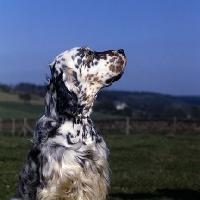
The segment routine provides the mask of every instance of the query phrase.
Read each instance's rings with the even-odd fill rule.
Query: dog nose
[[[118,52],[119,53],[123,55],[124,55],[124,50],[123,49],[119,49]]]

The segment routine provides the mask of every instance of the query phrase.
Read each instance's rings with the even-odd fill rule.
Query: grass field
[[[37,119],[40,113],[41,114],[43,111],[43,107],[42,105],[32,104],[28,104],[13,102],[0,102],[0,118],[5,119],[12,119],[10,118],[21,119],[26,118]]]
[[[111,186],[109,192],[109,200],[164,200],[200,200],[200,144],[200,135],[192,133],[188,134],[181,134],[177,135],[172,139],[163,134],[153,134],[133,134],[128,136],[122,135],[103,135],[106,142],[110,150],[110,155],[109,160],[111,171]],[[28,151],[30,144],[29,138],[1,136],[0,141],[0,200],[8,200],[14,193],[19,172],[21,168],[24,158]]]
[[[9,119],[13,118],[17,119],[30,118],[36,118],[37,120],[39,113],[40,115],[43,111],[44,98],[32,95],[32,98],[30,102],[25,104],[22,100],[19,99],[18,94],[8,93],[7,93],[0,91],[0,118],[5,119]]]
[[[19,95],[15,93],[9,93],[1,91],[0,92],[0,102],[10,102],[23,103],[23,100],[20,100]],[[44,103],[44,98],[42,97],[40,97],[36,95],[32,94],[31,97],[30,104],[36,104],[40,105]]]

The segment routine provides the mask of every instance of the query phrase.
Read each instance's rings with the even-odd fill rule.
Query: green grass
[[[43,111],[43,106],[39,105],[26,104],[6,102],[0,102],[0,118],[5,119],[9,119],[13,118],[17,119],[30,118],[38,118],[39,114],[41,114]]]
[[[200,193],[197,192],[200,190],[200,176],[199,172],[200,166],[200,135],[181,135],[177,136],[173,139],[170,139],[164,135],[150,135],[146,136],[139,135],[131,136],[110,136],[106,138],[107,143],[111,150],[110,161],[110,166],[112,171],[111,176],[111,188],[110,192],[112,199],[130,199],[185,199],[189,200],[195,197],[200,200]],[[187,195],[191,196],[189,199]],[[119,198],[115,197],[119,195]]]
[[[21,100],[19,99],[18,94],[12,93],[8,93],[0,91],[0,118],[5,119],[9,119],[13,118],[17,119],[30,118],[38,118],[38,117],[43,111],[44,105],[44,98],[39,97],[35,95],[32,95],[32,98],[30,102],[29,103],[25,103]]]
[[[20,101],[18,95],[18,94],[9,93],[0,91],[0,101],[6,101],[19,102]]]
[[[16,186],[16,183],[18,176],[19,171],[21,170],[23,161],[28,151],[30,144],[29,146],[29,141],[27,138],[13,137],[15,138],[7,137],[1,137],[0,140],[0,199],[2,200],[6,200],[10,198],[13,194],[15,190]]]
[[[182,134],[176,135],[172,140],[163,134],[133,134],[128,136],[122,135],[104,135],[104,138],[110,150],[110,155],[109,160],[111,171],[110,177],[111,179],[111,186],[109,192],[109,200],[128,200],[132,199],[136,200],[195,200],[200,199],[200,175],[199,171],[200,167],[200,135],[192,133],[188,134]],[[14,193],[17,180],[18,174],[21,169],[25,156],[27,153],[31,142],[26,138],[3,136],[0,140],[0,199],[3,200],[9,199]]]

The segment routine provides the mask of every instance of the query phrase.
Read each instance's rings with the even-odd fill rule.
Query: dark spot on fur
[[[78,87],[79,83],[80,84],[77,77],[77,74],[74,70],[73,73],[73,82],[76,87]]]
[[[82,60],[80,59],[77,60],[78,65],[80,65],[82,62]]]
[[[102,142],[102,138],[98,137],[96,137],[96,143],[101,143]]]
[[[107,56],[106,55],[102,57],[104,58],[102,59],[107,60]]]
[[[78,49],[77,51],[78,53],[74,56],[77,57],[75,56],[80,56],[82,58],[85,56],[84,51],[84,49],[80,48],[82,49]]]
[[[71,141],[70,136],[72,135],[68,134],[66,137],[68,144],[72,144],[70,145],[75,144]],[[72,137],[71,136],[71,138],[72,138]]]
[[[56,104],[57,111],[59,115],[65,115],[65,113],[67,113],[73,116],[77,114],[77,107],[78,101],[77,96],[73,91],[69,91],[67,87],[66,87],[62,78],[62,72],[56,79],[56,83],[55,83],[57,95],[57,100]]]
[[[116,69],[114,65],[110,65],[109,69],[111,70],[109,71],[115,72]]]
[[[93,81],[98,81],[99,79],[100,78],[97,77],[93,78]]]
[[[94,74],[90,74],[87,76],[88,80],[91,80],[94,76]]]
[[[67,66],[63,64],[62,66],[62,70],[64,70],[68,67]]]
[[[117,57],[113,57],[108,61],[113,62],[117,59]]]

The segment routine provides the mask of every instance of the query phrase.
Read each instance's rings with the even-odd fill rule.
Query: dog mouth
[[[122,76],[124,72],[126,64],[126,57],[123,50],[118,50],[118,57],[117,66],[113,66],[113,65],[110,66],[110,70],[115,73],[117,73],[116,75],[106,80],[106,85],[107,83],[106,87],[110,86],[111,85],[113,84],[111,83],[118,81]]]
[[[113,77],[106,80],[107,87],[108,86],[109,86],[114,82],[118,81],[122,76],[124,72],[123,70],[121,73]]]

